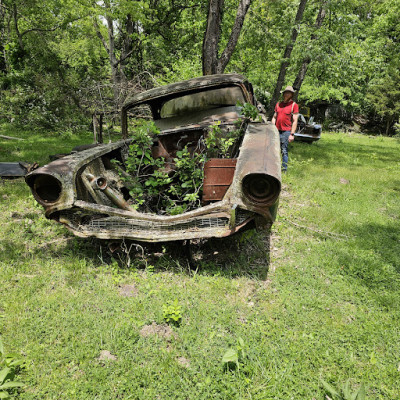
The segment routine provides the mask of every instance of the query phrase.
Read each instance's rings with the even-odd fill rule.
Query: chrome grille
[[[239,225],[246,221],[248,219],[254,216],[254,213],[249,211],[245,210],[239,208],[236,213],[236,225]]]
[[[191,220],[183,222],[173,223],[168,223],[144,221],[114,218],[91,219],[85,226],[85,228],[93,231],[97,230],[118,231],[131,231],[133,232],[143,230],[152,230],[161,232],[170,231],[194,230],[199,229],[222,228],[227,227],[229,222],[228,218],[215,217],[217,218],[207,217],[209,218],[200,218],[195,220]]]

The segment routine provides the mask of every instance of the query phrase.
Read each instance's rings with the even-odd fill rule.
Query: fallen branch
[[[335,233],[331,232],[324,231],[317,229],[312,228],[307,226],[301,225],[290,220],[286,218],[281,217],[281,219],[299,228],[309,230],[315,233],[338,238],[348,239],[349,237],[348,235],[340,234]]]
[[[24,140],[26,139],[14,137],[2,135],[0,135],[0,138],[4,139],[13,140]]]

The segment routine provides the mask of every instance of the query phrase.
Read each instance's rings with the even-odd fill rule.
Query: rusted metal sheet
[[[225,194],[232,183],[237,161],[237,159],[216,159],[214,158],[209,160],[205,163],[204,170],[203,195],[203,203],[209,201],[215,201],[222,200]]]
[[[23,177],[27,174],[32,171],[36,168],[38,168],[38,164],[36,163],[32,163],[32,164],[24,162],[1,162],[0,165],[0,176],[6,178],[12,178]]]

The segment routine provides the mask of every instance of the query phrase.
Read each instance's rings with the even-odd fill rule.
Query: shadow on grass
[[[37,214],[27,211],[27,213],[19,212],[12,213],[15,224],[16,239],[3,239],[1,245],[2,250],[0,260],[9,263],[19,263],[23,260],[45,260],[63,265],[72,274],[82,268],[87,260],[95,268],[118,262],[121,269],[128,268],[145,268],[149,265],[153,265],[156,270],[167,270],[179,274],[193,274],[194,269],[198,274],[223,276],[231,278],[245,276],[260,280],[266,280],[268,271],[270,246],[268,231],[260,232],[253,229],[225,238],[220,239],[194,240],[190,242],[190,246],[185,245],[183,241],[159,243],[143,243],[127,241],[108,241],[91,238],[84,239],[76,237],[67,232],[48,238],[40,233],[38,238],[34,225],[29,225],[28,221],[36,220]],[[111,243],[117,250],[113,252],[110,248]],[[188,248],[190,248],[190,257],[188,257]]]
[[[397,220],[384,225],[372,222],[367,223],[356,227],[349,227],[349,231],[353,231],[355,238],[353,242],[349,241],[346,246],[336,248],[338,260],[344,273],[351,276],[359,281],[371,290],[371,294],[375,296],[386,308],[398,307],[400,302],[399,292],[400,282],[400,254],[399,250],[400,236],[400,222],[397,218]]]
[[[122,269],[129,265],[144,268],[149,265],[154,266],[156,270],[167,270],[179,274],[191,274],[195,271],[201,275],[221,276],[232,278],[244,276],[259,280],[267,279],[270,257],[270,245],[269,240],[270,234],[265,232],[261,233],[253,229],[223,239],[206,239],[187,241],[168,242],[162,243],[115,242],[111,244],[115,249],[112,256],[119,264]],[[105,241],[97,241],[102,248],[102,252],[110,257],[109,243]],[[113,262],[109,257],[107,262]]]

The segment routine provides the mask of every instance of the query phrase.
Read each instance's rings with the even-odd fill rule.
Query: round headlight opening
[[[29,183],[32,189],[33,193],[37,200],[45,204],[49,203],[53,203],[57,201],[61,195],[62,187],[60,181],[51,175],[42,174],[40,175],[36,175],[32,177]]]
[[[263,174],[250,174],[245,177],[243,181],[243,191],[246,197],[253,202],[260,203],[273,203],[279,194],[280,188],[279,181],[275,178],[269,175]]]

